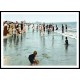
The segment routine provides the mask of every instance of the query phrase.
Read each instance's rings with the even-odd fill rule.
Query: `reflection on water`
[[[12,47],[12,41],[13,37],[12,36],[8,39],[9,43],[9,47]]]
[[[4,49],[6,50],[7,43],[7,39],[2,40],[5,42],[3,42],[4,44]]]
[[[62,34],[62,41],[64,37],[63,36]]]
[[[21,33],[21,43],[23,38],[22,34]]]
[[[52,35],[52,47],[54,43],[54,35]]]
[[[16,34],[14,34],[13,36],[14,44],[16,40]]]
[[[67,53],[68,50],[68,46],[70,45],[65,45],[65,50]]]
[[[34,32],[30,26],[28,30],[28,27],[26,33],[21,34],[17,36],[18,35],[12,35],[14,36],[7,38],[9,39],[4,39],[4,43],[3,41],[4,45],[3,47],[4,49],[4,57],[9,56],[9,61],[7,65],[29,65],[30,63],[28,59],[28,56],[33,53],[34,49],[35,50],[38,52],[37,57],[37,58],[39,61],[39,65],[76,65],[76,40],[74,39],[68,38],[69,42],[72,46],[67,46],[65,45],[64,47],[64,37],[59,34],[52,32],[45,31],[43,35],[41,32],[41,31],[34,30]],[[65,53],[67,53],[67,56],[65,56]]]
[[[19,43],[19,36],[17,36],[16,39],[16,45],[20,44]]]

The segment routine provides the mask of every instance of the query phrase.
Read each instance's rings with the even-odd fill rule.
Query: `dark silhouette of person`
[[[31,64],[31,65],[36,64],[38,64],[38,62],[35,58],[37,54],[37,51],[34,51],[32,55],[31,53],[28,58]]]
[[[54,27],[53,25],[52,30],[54,33]]]
[[[65,26],[65,27],[67,33],[67,23]]]
[[[56,26],[56,30],[58,30],[57,24]]]
[[[68,45],[68,40],[66,36],[65,41],[65,45]]]
[[[62,23],[62,33],[64,33],[64,27]]]

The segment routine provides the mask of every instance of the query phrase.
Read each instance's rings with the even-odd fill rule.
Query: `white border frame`
[[[3,27],[2,29],[3,23],[3,18],[4,14],[21,14],[25,13],[23,14],[27,13],[27,12],[26,10],[25,12],[1,12],[1,44],[2,42],[1,47],[1,68],[79,68],[79,12],[77,12],[73,11],[75,12],[77,16],[77,21],[76,19],[77,23],[77,57],[76,55],[77,61],[76,59],[77,63],[76,61],[77,65],[75,66],[4,66],[3,63]],[[66,12],[67,14],[69,13],[73,13],[71,12],[67,12],[66,11],[64,12],[57,12],[51,11],[53,12],[28,12],[28,15],[29,14],[45,14],[43,13],[47,14],[60,13],[65,13]]]

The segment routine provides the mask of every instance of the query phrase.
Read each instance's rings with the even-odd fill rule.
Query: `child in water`
[[[37,65],[39,62],[39,61],[35,59],[36,55],[37,55],[37,51],[34,51],[33,54],[29,55],[29,57],[28,58],[32,66],[33,65]]]

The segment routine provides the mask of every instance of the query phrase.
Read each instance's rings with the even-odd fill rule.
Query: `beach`
[[[32,31],[32,24],[29,29],[26,24],[26,31],[27,29],[26,33],[21,34],[15,37],[17,38],[14,38],[14,36],[11,36],[3,40],[4,42],[3,41],[4,45],[3,48],[4,52],[3,50],[4,54],[3,53],[4,57],[4,65],[11,66],[15,65],[16,66],[30,66],[30,63],[28,59],[28,56],[33,53],[34,50],[38,51],[36,52],[38,53],[36,58],[37,58],[38,61],[39,59],[39,64],[37,65],[42,66],[62,66],[60,65],[67,66],[76,66],[77,62],[76,55],[77,57],[76,43],[77,45],[77,38],[71,37],[67,35],[69,43],[69,44],[67,47],[64,42],[65,42],[65,35],[59,33],[59,31],[50,32],[49,35],[47,31],[45,31],[44,35],[41,35],[40,31],[36,30],[36,27],[34,31]],[[5,60],[6,59],[8,60]]]

